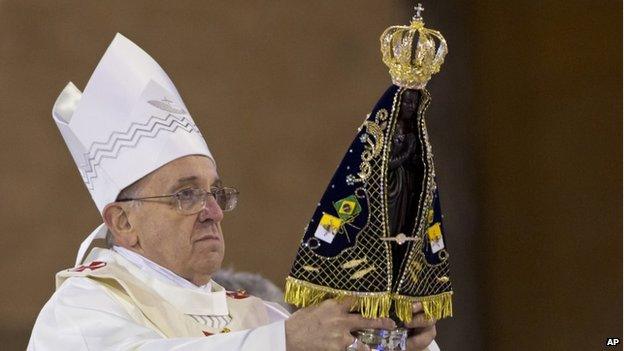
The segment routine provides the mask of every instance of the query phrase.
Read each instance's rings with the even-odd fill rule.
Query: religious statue
[[[440,319],[452,315],[452,292],[449,274],[448,252],[446,247],[432,152],[425,120],[425,113],[431,99],[425,87],[431,76],[439,71],[447,51],[446,42],[439,32],[425,28],[421,13],[423,9],[420,3],[409,26],[394,26],[385,30],[380,39],[383,61],[389,68],[393,84],[382,96],[362,124],[331,180],[304,232],[292,269],[286,283],[286,301],[303,308],[330,298],[356,297],[356,302],[352,309],[367,317],[392,317],[399,327],[395,330],[363,330],[357,337],[375,350],[405,350],[406,329],[400,327],[411,320],[413,302],[421,302],[426,317]]]

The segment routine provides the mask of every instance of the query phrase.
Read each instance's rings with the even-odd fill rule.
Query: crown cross
[[[413,18],[413,20],[422,20],[422,18],[421,11],[422,13],[425,9],[420,2],[418,5],[414,7],[414,9],[416,12],[416,13]]]

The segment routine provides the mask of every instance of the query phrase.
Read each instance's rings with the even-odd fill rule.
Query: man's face
[[[175,199],[170,203],[166,201],[159,202],[143,201],[140,206],[129,208],[128,219],[138,238],[138,243],[133,249],[149,259],[187,279],[198,285],[207,283],[211,275],[219,269],[224,256],[224,241],[220,224],[224,214],[213,197],[208,197],[206,205],[198,214],[186,215],[177,212]],[[141,181],[138,197],[156,196],[176,193],[177,191],[189,188],[199,188],[209,190],[213,186],[221,186],[213,160],[203,156],[187,156],[175,160],[161,167]]]

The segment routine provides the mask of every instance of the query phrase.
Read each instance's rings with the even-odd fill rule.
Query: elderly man
[[[81,244],[75,268],[57,273],[57,289],[38,317],[28,346],[28,350],[172,350],[343,350],[347,347],[365,349],[354,341],[351,331],[367,328],[393,328],[395,323],[388,319],[368,319],[349,313],[353,300],[328,300],[314,307],[300,310],[291,316],[279,306],[240,292],[227,292],[210,278],[220,268],[225,248],[220,223],[225,213],[237,206],[238,190],[224,185],[218,174],[216,163],[171,80],[151,57],[129,40],[118,34],[102,58],[83,93],[70,83],[59,96],[53,110],[53,117],[105,222]],[[410,350],[436,350],[434,321],[425,321],[420,306],[414,306],[415,319],[409,327],[415,329],[408,346]],[[106,238],[110,247],[106,249],[94,248],[83,262],[83,257],[92,240]]]

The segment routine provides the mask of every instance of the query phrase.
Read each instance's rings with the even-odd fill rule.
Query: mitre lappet
[[[438,72],[447,52],[446,42],[439,32],[425,28],[419,11],[408,26],[394,26],[387,29],[380,38],[383,61],[389,68],[393,83],[379,99],[360,127],[328,185],[304,231],[292,268],[286,282],[286,301],[300,307],[312,305],[329,298],[355,297],[357,303],[352,307],[366,317],[391,317],[399,322],[409,322],[412,317],[412,304],[421,301],[426,317],[440,319],[452,315],[452,290],[449,275],[449,254],[445,239],[432,151],[426,126],[425,113],[430,101],[430,95],[425,87],[432,75]]]
[[[189,155],[203,155],[213,159],[206,143],[173,83],[158,63],[139,47],[121,34],[117,34],[104,54],[82,93],[73,83],[68,83],[55,102],[52,113],[53,119],[61,132],[83,180],[101,214],[106,205],[115,201],[121,190],[167,163],[181,157]],[[76,260],[76,265],[80,264],[86,251],[93,240],[105,238],[107,227],[102,223],[81,244]]]

